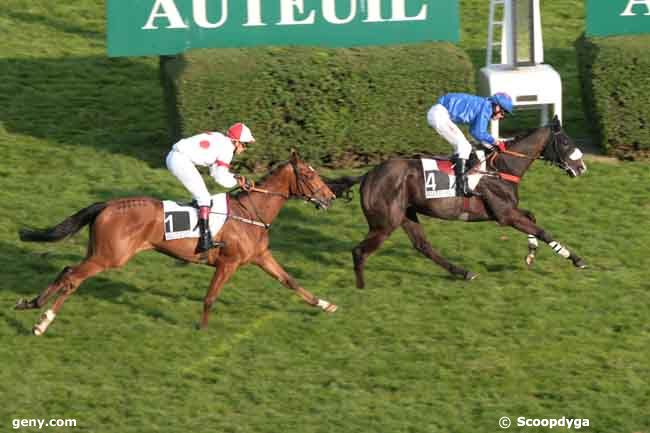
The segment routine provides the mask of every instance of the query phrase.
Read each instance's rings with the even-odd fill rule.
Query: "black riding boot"
[[[209,226],[209,220],[210,206],[200,206],[199,209],[199,217],[198,222],[200,233],[200,235],[197,248],[197,252],[200,253],[207,251],[215,246],[212,241],[212,238]]]
[[[456,181],[457,193],[462,196],[470,196],[471,192],[469,188],[468,181],[466,173],[467,165],[467,160],[459,158],[456,160],[455,169]]]

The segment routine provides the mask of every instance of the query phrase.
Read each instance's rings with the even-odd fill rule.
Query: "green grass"
[[[434,246],[449,259],[481,275],[471,283],[456,280],[412,251],[404,234],[398,231],[367,264],[367,290],[355,290],[349,250],[363,237],[366,227],[357,202],[337,204],[325,214],[293,201],[282,213],[271,231],[275,256],[306,288],[342,307],[334,316],[316,312],[256,268],[242,268],[226,286],[204,333],[194,329],[211,275],[211,268],[184,265],[161,255],[145,252],[122,269],[106,272],[86,282],[69,300],[44,338],[29,336],[39,312],[14,312],[15,300],[39,293],[65,265],[77,263],[85,254],[86,232],[59,244],[21,244],[16,235],[21,225],[49,226],[93,201],[138,194],[183,200],[188,196],[161,164],[168,147],[156,58],[105,60],[102,5],[80,0],[71,5],[54,2],[5,0],[0,15],[0,33],[5,34],[0,60],[0,152],[1,156],[0,263],[3,284],[0,293],[0,431],[10,431],[13,418],[76,418],[76,429],[52,428],[40,431],[120,433],[167,432],[363,432],[495,432],[499,417],[590,418],[590,432],[650,432],[649,339],[650,268],[647,253],[650,204],[648,165],[638,163],[612,165],[591,161],[586,176],[573,181],[557,170],[537,163],[521,186],[522,207],[535,211],[540,224],[585,258],[591,268],[580,272],[542,246],[535,268],[524,268],[525,236],[490,223],[470,224],[424,220],[427,233]],[[559,22],[553,7],[546,14]]]

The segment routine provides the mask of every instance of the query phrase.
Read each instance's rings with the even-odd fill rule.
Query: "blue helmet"
[[[513,102],[511,97],[507,93],[499,92],[495,94],[489,99],[494,103],[497,104],[505,111],[510,114],[513,110]]]

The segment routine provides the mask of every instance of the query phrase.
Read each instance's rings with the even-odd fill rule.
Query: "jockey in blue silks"
[[[455,170],[459,192],[466,196],[471,194],[467,181],[466,172],[467,164],[472,148],[469,142],[456,124],[468,124],[470,128],[470,134],[487,148],[493,150],[505,150],[505,144],[497,140],[488,133],[489,120],[500,120],[504,118],[506,113],[510,114],[513,109],[513,100],[508,94],[500,92],[490,97],[483,97],[461,93],[449,93],[439,98],[436,104],[431,107],[427,114],[428,123],[433,128],[447,141],[453,146],[456,159]]]

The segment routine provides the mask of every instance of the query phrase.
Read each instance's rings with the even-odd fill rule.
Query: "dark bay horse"
[[[570,260],[578,269],[586,266],[583,260],[558,242],[547,232],[537,225],[534,215],[529,211],[518,208],[518,183],[533,161],[539,158],[559,167],[573,177],[583,174],[587,170],[582,158],[582,153],[564,131],[556,116],[551,123],[513,141],[504,152],[491,154],[487,159],[487,172],[481,172],[478,164],[468,172],[483,175],[474,189],[474,196],[468,198],[458,197],[425,199],[423,170],[420,159],[389,159],[360,177],[346,177],[326,182],[337,195],[345,193],[355,184],[360,183],[361,205],[369,227],[368,235],[353,250],[353,260],[357,287],[364,287],[364,265],[369,255],[376,251],[395,229],[401,226],[409,237],[414,248],[452,274],[471,281],[476,275],[449,262],[433,249],[427,240],[418,219],[418,214],[446,220],[479,221],[496,220],[499,224],[512,227],[528,235],[529,255],[525,258],[528,265],[533,264],[538,239],[542,239],[558,254]]]
[[[43,334],[58,313],[66,299],[76,290],[83,281],[107,269],[121,267],[137,253],[151,249],[185,261],[206,264],[216,268],[204,301],[200,327],[207,327],[209,313],[223,286],[238,268],[247,264],[255,264],[287,287],[294,290],[301,298],[309,304],[331,313],[337,310],[336,305],[316,297],[298,284],[273,257],[269,248],[269,226],[289,198],[299,198],[312,203],[318,208],[326,209],[335,196],[312,167],[301,161],[294,152],[290,161],[280,165],[264,177],[258,186],[231,196],[229,217],[215,239],[226,243],[224,247],[199,254],[195,253],[197,238],[165,241],[163,206],[161,200],[145,197],[136,197],[112,200],[91,205],[64,220],[60,224],[44,230],[20,230],[20,238],[24,241],[49,242],[61,240],[77,232],[86,225],[90,225],[90,235],[87,254],[84,260],[77,265],[65,268],[54,281],[38,296],[31,300],[19,300],[15,309],[38,309],[45,305],[50,297],[60,292],[50,309],[45,312],[33,329],[36,335]]]

